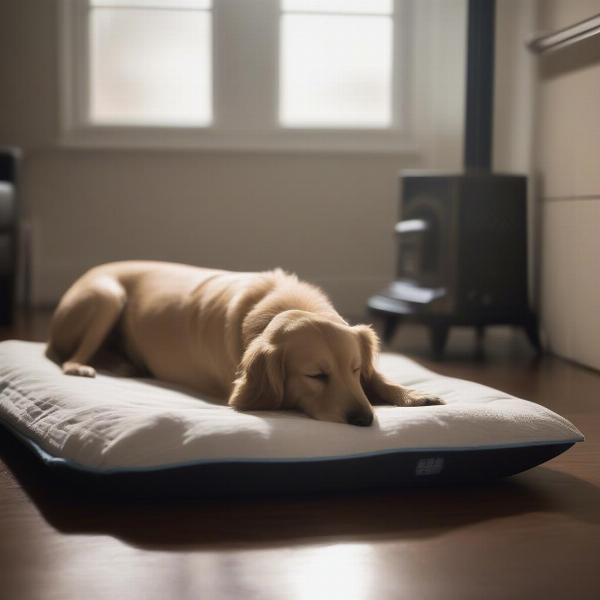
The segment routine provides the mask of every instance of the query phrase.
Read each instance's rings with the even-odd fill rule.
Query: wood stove
[[[536,318],[529,308],[527,278],[527,181],[526,176],[495,174],[490,171],[491,159],[494,23],[494,0],[469,0],[466,127],[465,136],[465,171],[460,173],[403,172],[400,179],[400,220],[395,227],[398,252],[396,278],[386,289],[368,300],[369,311],[384,317],[383,339],[388,343],[401,319],[409,318],[430,326],[432,352],[437,358],[442,355],[450,327],[457,325],[475,326],[481,335],[486,325],[511,324],[523,327],[534,347],[540,350]]]

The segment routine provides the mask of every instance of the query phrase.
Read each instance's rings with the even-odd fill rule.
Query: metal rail
[[[600,34],[600,13],[585,20],[565,28],[533,38],[528,44],[528,47],[532,52],[540,54],[551,51],[570,46],[586,39],[596,36]]]

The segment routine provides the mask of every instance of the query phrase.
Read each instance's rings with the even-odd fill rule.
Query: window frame
[[[373,152],[414,154],[410,96],[412,85],[411,60],[412,0],[394,0],[392,78],[392,126],[384,128],[285,127],[279,124],[279,41],[281,9],[279,0],[259,0],[261,20],[256,22],[261,28],[266,23],[267,35],[261,36],[257,62],[260,66],[258,79],[242,81],[249,93],[235,93],[226,89],[232,83],[225,75],[228,60],[232,64],[241,57],[240,50],[225,42],[235,30],[237,16],[232,12],[241,10],[243,0],[213,0],[212,44],[213,48],[213,122],[207,126],[112,125],[91,123],[87,115],[89,104],[89,43],[90,37],[87,0],[60,0],[59,5],[60,136],[59,144],[67,147],[86,148],[196,149],[219,150]],[[258,124],[256,128],[247,128],[249,122]],[[245,40],[238,39],[242,47]]]

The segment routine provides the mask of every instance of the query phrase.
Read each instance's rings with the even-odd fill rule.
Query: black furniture
[[[14,317],[17,268],[18,205],[17,192],[18,167],[20,159],[20,150],[13,148],[0,148],[0,325],[8,325],[13,323]]]
[[[369,310],[384,318],[383,340],[389,341],[401,319],[411,318],[430,327],[432,351],[439,358],[443,352],[449,329],[453,325],[475,326],[481,334],[485,325],[514,324],[524,328],[534,346],[539,349],[536,320],[528,305],[527,282],[526,181],[524,176],[483,173],[431,174],[414,172],[402,174],[401,183],[401,220],[396,226],[398,253],[396,279],[389,287],[368,300]]]
[[[492,174],[491,170],[495,0],[469,0],[468,11],[467,78],[465,127],[464,173],[404,173],[401,177],[400,221],[396,226],[398,253],[396,279],[384,290],[368,300],[368,309],[384,319],[383,339],[389,342],[400,319],[410,318],[429,326],[434,357],[442,356],[450,326],[456,325],[474,325],[481,337],[486,325],[511,324],[523,326],[536,350],[540,349],[535,315],[529,309],[527,289],[527,180],[525,176]]]

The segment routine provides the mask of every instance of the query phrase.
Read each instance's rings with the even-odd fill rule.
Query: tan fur
[[[379,341],[375,333],[366,325],[349,326],[319,289],[279,270],[257,273],[239,273],[167,263],[144,261],[129,261],[102,265],[87,271],[63,296],[52,318],[48,354],[61,360],[64,374],[91,377],[95,376],[94,361],[109,335],[116,335],[127,357],[133,364],[160,379],[189,387],[202,393],[227,400],[237,410],[298,409],[317,419],[366,425],[372,422],[371,404],[384,403],[407,406],[442,403],[436,398],[427,397],[388,382],[373,368]]]

